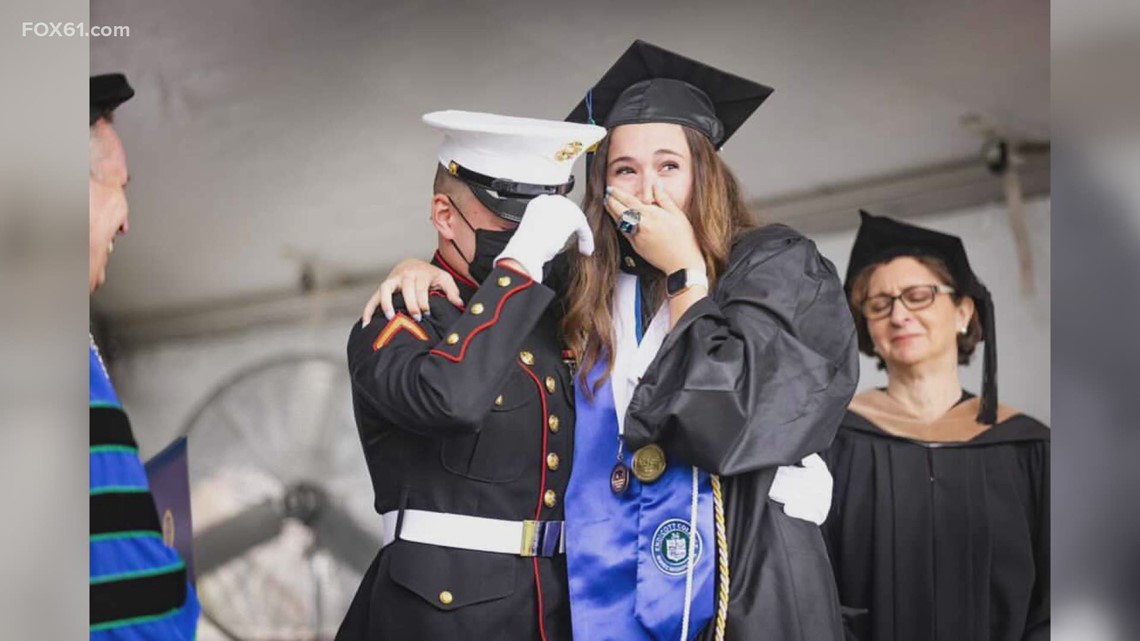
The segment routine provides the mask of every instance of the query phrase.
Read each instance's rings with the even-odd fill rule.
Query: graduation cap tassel
[[[987,290],[982,300],[982,308],[984,331],[984,362],[981,405],[977,419],[981,424],[992,425],[996,423],[997,403],[997,357],[996,334],[992,296]]]

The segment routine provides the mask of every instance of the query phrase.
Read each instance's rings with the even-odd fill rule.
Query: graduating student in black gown
[[[993,305],[988,292],[970,269],[960,238],[865,214],[853,249],[846,282],[863,352],[878,357],[888,374],[888,387],[861,392],[853,399],[834,443],[824,456],[834,476],[834,502],[823,530],[836,577],[849,638],[880,641],[1035,640],[1049,638],[1049,429],[1038,421],[997,402]],[[957,367],[968,363],[978,342],[985,341],[985,372],[981,399],[961,389]]]

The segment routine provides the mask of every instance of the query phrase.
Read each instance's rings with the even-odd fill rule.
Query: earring
[[[967,333],[968,329],[967,327],[963,327],[958,330],[958,334],[965,336]]]

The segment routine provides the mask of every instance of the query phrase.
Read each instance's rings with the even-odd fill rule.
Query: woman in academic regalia
[[[823,526],[850,638],[879,641],[1017,641],[1049,638],[1049,431],[1042,423],[997,402],[994,312],[990,294],[970,269],[960,238],[864,213],[847,272],[846,290],[856,321],[861,351],[877,358],[888,374],[887,388],[863,391],[853,399],[833,446],[824,455],[835,478],[832,512]],[[981,399],[962,389],[958,374],[982,340],[985,344],[984,378]]]
[[[637,40],[588,93],[568,120],[602,124],[609,130],[588,166],[584,206],[596,242],[593,257],[571,257],[565,336],[578,355],[575,450],[566,499],[566,546],[574,636],[583,639],[731,639],[769,641],[827,641],[843,638],[838,599],[818,523],[790,516],[790,505],[779,505],[779,474],[807,470],[787,467],[829,446],[856,385],[858,362],[853,323],[836,270],[806,237],[783,225],[756,225],[743,205],[737,182],[717,151],[771,92],[769,88]]]

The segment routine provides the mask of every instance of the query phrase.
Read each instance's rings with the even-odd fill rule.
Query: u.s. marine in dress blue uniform
[[[430,297],[430,313],[417,320],[407,314],[398,298],[395,317],[353,327],[347,346],[356,420],[387,542],[370,566],[337,635],[337,640],[474,639],[570,639],[570,624],[563,536],[563,500],[572,458],[574,411],[573,377],[558,334],[562,307],[552,304],[557,292],[525,272],[499,263],[477,282],[449,265],[438,251],[432,263],[454,275],[463,302],[460,308],[439,295]],[[464,137],[459,129],[478,114],[466,114],[447,135],[463,139],[441,153],[441,166],[463,181],[459,189],[472,189],[492,212],[508,220],[513,214],[492,208],[508,188],[526,192],[528,185],[498,180],[526,178],[511,172],[509,157],[501,163],[484,163],[514,153],[528,160],[524,137],[537,135],[523,119],[490,119],[516,136],[492,132]],[[595,134],[594,139],[580,138],[548,150],[564,166],[549,180],[530,179],[566,187],[573,158],[601,136],[600,127],[570,130]],[[511,234],[478,229],[474,263],[481,256],[490,267],[496,254],[485,241]],[[525,216],[542,215],[527,205]],[[456,215],[465,216],[448,194]],[[478,206],[464,195],[465,208]],[[464,155],[469,145],[481,152]]]

